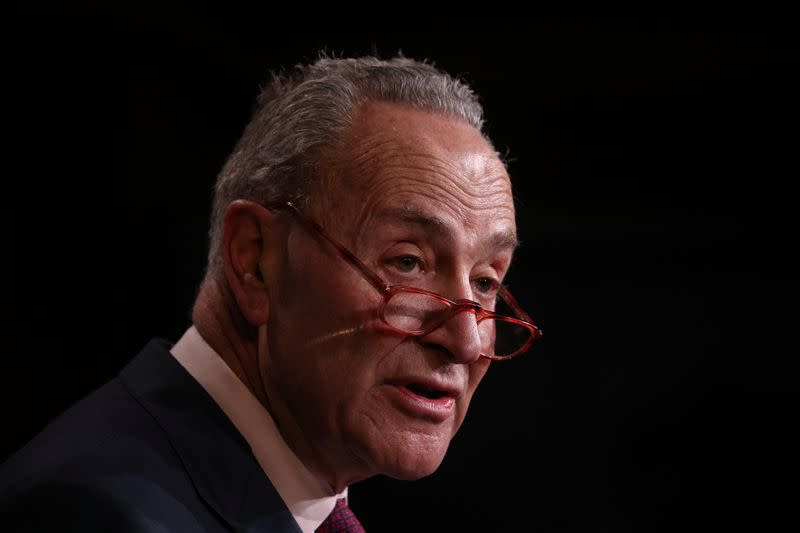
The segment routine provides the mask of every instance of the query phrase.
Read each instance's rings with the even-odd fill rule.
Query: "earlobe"
[[[267,315],[269,288],[261,269],[262,265],[271,263],[270,257],[277,253],[273,238],[270,238],[270,231],[274,232],[275,215],[256,203],[244,200],[236,200],[229,205],[224,218],[223,225],[222,254],[226,279],[241,314],[252,325],[258,327],[266,322]]]

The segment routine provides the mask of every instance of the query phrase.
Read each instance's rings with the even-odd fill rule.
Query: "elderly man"
[[[503,164],[482,131],[482,111],[471,89],[430,65],[403,58],[322,59],[274,78],[260,96],[259,107],[218,178],[211,223],[209,265],[192,313],[193,324],[175,345],[155,339],[113,380],[56,420],[0,469],[0,503],[4,518],[29,529],[180,531],[358,531],[362,528],[345,503],[348,485],[381,473],[404,480],[427,476],[439,466],[491,361],[513,357],[527,350],[540,333],[502,285],[516,245],[514,208],[510,181]]]

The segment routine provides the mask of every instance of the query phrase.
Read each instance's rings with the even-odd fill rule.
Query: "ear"
[[[265,274],[265,269],[277,264],[276,257],[280,253],[277,244],[277,215],[254,202],[243,200],[236,200],[228,206],[223,220],[222,253],[225,275],[229,286],[242,315],[250,324],[257,327],[266,323],[269,311],[269,288]]]

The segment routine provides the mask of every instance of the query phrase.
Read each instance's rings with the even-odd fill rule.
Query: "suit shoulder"
[[[205,531],[192,514],[183,504],[157,485],[145,479],[104,478],[82,479],[83,480],[57,478],[42,480],[11,496],[0,504],[0,520],[4,525],[4,531],[45,531],[50,530],[95,532],[103,531],[128,532]]]
[[[138,493],[140,487],[151,485],[173,494],[193,494],[194,489],[179,459],[162,429],[117,380],[113,380],[76,404],[52,422],[31,441],[0,466],[0,505],[23,494],[40,494],[47,496],[58,494],[70,495],[66,487],[75,487],[75,496],[85,495],[90,491],[117,494]],[[76,503],[75,499],[66,498],[67,502]],[[150,500],[140,498],[140,503],[146,503]]]
[[[29,478],[71,468],[76,471],[93,472],[99,469],[133,468],[149,464],[174,463],[178,461],[163,430],[153,418],[124,387],[116,378],[78,402],[51,422],[36,436],[7,460],[0,468],[0,494],[3,486],[13,482],[15,478]]]

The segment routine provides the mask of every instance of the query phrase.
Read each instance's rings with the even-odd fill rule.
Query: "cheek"
[[[271,313],[268,327],[270,380],[286,399],[297,416],[307,419],[304,425],[324,427],[329,429],[343,425],[342,414],[358,408],[376,382],[383,353],[388,350],[387,341],[396,344],[395,340],[376,334],[374,317],[377,304],[373,296],[350,282],[341,282],[343,277],[340,272],[329,272],[329,276],[323,276],[306,266],[290,277],[282,288],[293,291],[293,295],[283,294]]]
[[[309,332],[308,328],[296,328],[295,342],[288,344],[283,340],[270,345],[268,376],[270,386],[292,414],[303,433],[315,442],[327,445],[339,442],[347,434],[352,432],[359,419],[353,420],[353,414],[363,412],[369,404],[369,394],[376,381],[376,358],[369,356],[369,343],[359,339],[359,335],[350,336],[344,335],[325,337]],[[284,323],[283,333],[291,326]]]
[[[370,322],[375,316],[381,299],[376,290],[333,252],[324,253],[323,249],[308,249],[313,246],[320,248],[323,244],[303,242],[304,246],[298,245],[287,261],[286,274],[278,285],[280,307],[276,312],[289,313],[297,322],[302,333],[301,340],[311,343],[325,342],[326,337],[348,334]]]

